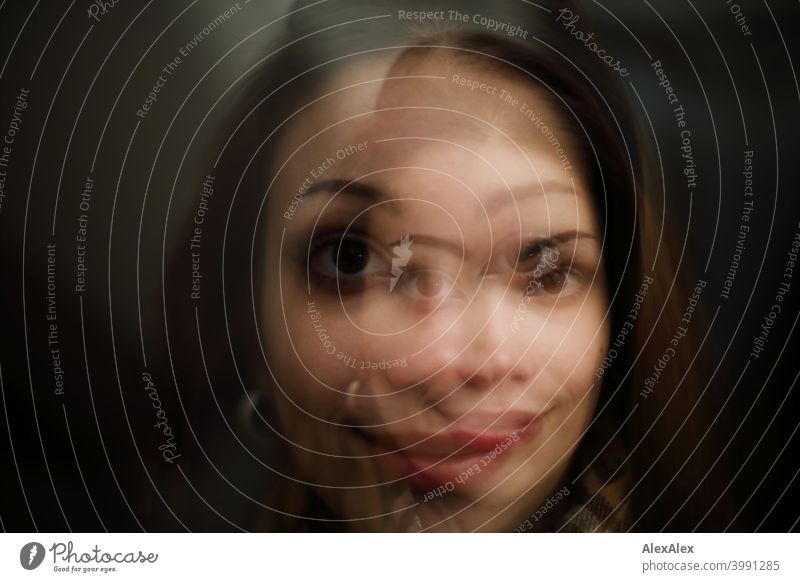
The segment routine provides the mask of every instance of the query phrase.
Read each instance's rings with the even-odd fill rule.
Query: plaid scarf
[[[625,462],[627,452],[618,436],[610,437],[614,431],[608,422],[597,420],[579,448],[577,467],[584,467],[580,471],[576,469],[572,471],[572,477],[568,480],[573,482],[574,496],[569,496],[569,506],[553,531],[574,533],[583,532],[625,532],[630,529],[632,520],[629,493],[630,481],[630,473]]]

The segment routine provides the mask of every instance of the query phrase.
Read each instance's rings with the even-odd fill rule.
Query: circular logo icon
[[[38,567],[43,561],[45,557],[45,549],[42,544],[35,542],[30,542],[23,546],[20,552],[20,562],[23,568],[27,570],[32,570]]]

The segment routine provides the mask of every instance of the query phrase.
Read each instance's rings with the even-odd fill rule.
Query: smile
[[[468,478],[471,486],[495,472],[502,466],[502,459],[515,447],[522,443],[531,441],[542,429],[545,413],[533,415],[527,422],[517,427],[510,428],[478,430],[474,428],[455,426],[435,433],[413,432],[393,433],[389,431],[355,430],[357,436],[367,442],[377,464],[388,473],[407,480],[413,486],[421,490],[435,488],[453,483],[465,485]]]

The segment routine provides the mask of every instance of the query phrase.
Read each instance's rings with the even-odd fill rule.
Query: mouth
[[[499,470],[511,450],[525,442],[530,442],[541,431],[546,412],[526,415],[527,420],[514,426],[480,429],[458,423],[437,432],[416,431],[394,432],[388,430],[352,429],[356,436],[365,442],[373,455],[373,460],[383,469],[389,473],[405,480],[418,490],[428,491],[443,487],[449,492],[459,488],[477,484]]]

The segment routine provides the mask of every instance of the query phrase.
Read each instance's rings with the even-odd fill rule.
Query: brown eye
[[[517,258],[516,271],[521,272],[532,272],[537,269],[541,269],[548,268],[558,263],[559,257],[559,252],[557,248],[548,245],[542,242],[535,242],[522,250]]]
[[[542,243],[538,243],[528,248],[525,252],[520,254],[520,263],[517,270],[521,276],[524,276],[527,283],[526,293],[533,295],[567,296],[576,291],[580,282],[578,273],[569,265],[564,265],[562,256],[558,248]]]
[[[558,293],[565,285],[567,281],[567,276],[560,270],[552,270],[542,274],[542,275],[538,277],[538,280],[544,290],[551,293]]]
[[[387,268],[386,262],[381,253],[376,251],[369,241],[360,235],[336,233],[330,236],[324,236],[313,243],[309,256],[309,264],[311,275],[327,285],[332,285],[340,291],[356,290],[354,286],[371,276],[378,275],[386,272]]]
[[[357,239],[349,239],[347,240],[342,240],[339,245],[331,245],[331,258],[335,266],[336,270],[345,275],[350,276],[355,275],[365,269],[369,262],[370,256],[370,251],[368,247],[364,242]]]

